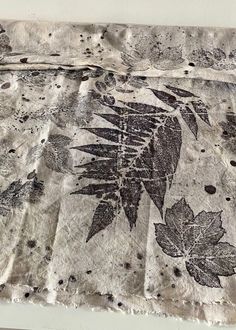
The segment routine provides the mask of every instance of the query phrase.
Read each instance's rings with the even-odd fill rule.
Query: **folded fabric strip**
[[[0,269],[0,298],[15,301],[82,306],[138,313],[153,313],[224,324],[236,323],[236,124],[236,29],[90,24],[2,21],[0,27],[0,241],[1,248]]]

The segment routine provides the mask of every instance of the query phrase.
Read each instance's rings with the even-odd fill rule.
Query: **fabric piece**
[[[187,319],[205,320],[211,323],[229,324],[236,323],[236,230],[235,226],[236,194],[236,46],[235,29],[89,24],[2,21],[0,27],[0,240],[1,247],[0,270],[0,297],[7,300],[75,306],[175,316]]]

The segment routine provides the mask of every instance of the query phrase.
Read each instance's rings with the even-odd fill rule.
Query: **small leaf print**
[[[115,102],[115,98],[111,95],[108,94],[103,96],[104,103],[111,105],[113,105]]]
[[[110,224],[111,224],[115,216],[115,209],[111,203],[105,201],[101,201],[97,207],[94,214],[92,222],[86,241],[87,243],[95,234],[104,229]]]
[[[198,115],[200,119],[204,121],[206,124],[210,125],[207,111],[209,107],[205,103],[192,93],[178,88],[167,85],[166,88],[172,91],[175,95],[180,96],[185,98],[190,97],[195,99],[191,100],[190,103],[186,103],[181,100],[177,100],[175,96],[164,91],[159,90],[151,89],[155,96],[164,103],[176,110],[179,110],[183,119],[195,137],[197,139],[198,126],[196,118],[194,112]],[[192,111],[190,107],[190,106],[192,106]]]
[[[99,92],[105,92],[107,88],[105,83],[104,83],[101,81],[96,81],[95,86]]]
[[[105,75],[104,80],[105,84],[110,87],[112,87],[116,85],[116,80],[113,73],[107,73],[109,74]]]
[[[209,109],[207,105],[205,104],[200,100],[196,100],[191,102],[194,109],[197,115],[206,123],[210,126],[210,124],[207,111]]]
[[[4,191],[0,192],[0,215],[5,216],[13,209],[21,207],[24,202],[27,201],[33,204],[38,202],[44,193],[44,186],[43,182],[39,181],[36,175],[33,180],[29,180],[24,183],[23,184],[21,180],[13,181]]]
[[[70,144],[71,140],[69,137],[63,135],[57,134],[53,134],[55,135],[50,135],[46,144],[43,150],[42,155],[44,158],[45,163],[48,168],[57,172],[66,173],[66,172],[70,173],[71,171],[72,163],[72,159],[71,155],[69,151],[66,147]]]
[[[166,85],[166,88],[173,92],[176,95],[182,97],[193,97],[196,96],[192,93],[188,91],[175,87],[168,85]]]
[[[234,268],[236,267],[236,248],[227,242],[219,242],[224,235],[225,231],[222,226],[221,216],[222,212],[210,212],[202,211],[194,217],[193,211],[183,198],[170,208],[166,210],[165,219],[165,224],[156,223],[155,226],[156,241],[162,249],[164,253],[172,257],[180,257],[184,258],[187,271],[193,277],[195,281],[201,285],[211,287],[220,288],[221,284],[219,276],[230,276],[235,274]]]

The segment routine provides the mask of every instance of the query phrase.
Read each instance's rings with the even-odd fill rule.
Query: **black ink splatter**
[[[125,262],[124,264],[124,268],[128,270],[131,269],[131,264],[129,262]]]
[[[70,275],[69,280],[71,282],[76,282],[76,279],[74,275]]]
[[[177,277],[181,277],[182,276],[182,272],[181,271],[178,267],[174,267],[173,271],[175,276]]]
[[[27,242],[27,246],[30,248],[34,248],[36,245],[36,241],[34,240],[30,240]]]
[[[205,191],[209,194],[215,194],[216,192],[216,187],[215,187],[212,185],[205,185],[204,190],[205,188]]]
[[[19,60],[21,61],[19,62],[23,63],[27,63],[28,59],[29,58],[23,58]]]

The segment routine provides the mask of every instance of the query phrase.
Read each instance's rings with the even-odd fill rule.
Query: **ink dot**
[[[171,287],[174,288],[176,287],[175,284],[172,284]]]
[[[131,264],[127,262],[124,263],[124,268],[128,270],[131,268]]]
[[[86,270],[86,274],[91,274],[92,272],[92,270],[88,270],[87,272]]]
[[[25,298],[28,298],[30,294],[27,292],[26,294],[25,292],[25,296],[24,294]]]
[[[21,61],[19,62],[23,63],[27,63],[28,59],[29,58],[23,58],[19,60]]]
[[[182,274],[179,268],[178,267],[174,267],[173,271],[175,276],[177,277],[181,277],[182,275]]]
[[[162,296],[161,295],[159,292],[157,295],[158,298]]]
[[[216,188],[212,185],[206,185],[205,187],[205,191],[209,194],[215,194],[216,192]]]
[[[137,253],[137,259],[142,260],[143,259],[143,255],[141,253]]]
[[[39,72],[35,71],[36,72],[32,72],[32,76],[38,76],[39,74]]]
[[[15,153],[16,150],[15,149],[11,149],[10,148],[9,153]]]
[[[64,284],[63,283],[63,280],[59,280],[58,283],[60,285]]]
[[[24,117],[22,118],[24,122],[28,120],[29,116],[30,115],[24,115],[26,116],[22,116]]]
[[[69,281],[72,282],[76,282],[76,280],[75,276],[71,275],[70,274]]]
[[[113,302],[114,300],[114,298],[112,294],[108,294],[107,299],[109,300],[107,301]]]
[[[45,139],[43,139],[42,138],[41,143],[44,143],[45,141]]]
[[[34,248],[36,245],[36,241],[34,240],[30,240],[27,242],[27,246],[30,248]]]
[[[236,167],[236,161],[232,160],[230,162],[231,166]]]
[[[226,201],[230,201],[231,200],[230,197],[226,197]]]
[[[201,149],[201,152],[204,153],[205,151],[205,149]]]
[[[224,136],[228,135],[228,132],[224,130],[223,133],[223,135],[226,135]]]
[[[51,37],[52,35],[52,33],[49,33],[48,36]]]
[[[196,65],[192,62],[191,62],[187,65],[194,67]]]
[[[120,307],[124,304],[120,303],[122,302],[118,302],[117,306],[118,305]]]

